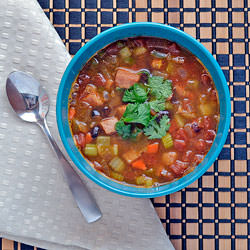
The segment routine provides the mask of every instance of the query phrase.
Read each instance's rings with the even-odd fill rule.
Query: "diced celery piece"
[[[125,165],[123,161],[118,157],[117,156],[113,158],[109,163],[109,164],[113,170],[117,172],[121,172],[125,169]]]
[[[102,157],[105,157],[107,155],[112,155],[111,151],[110,153],[110,148],[111,147],[100,144],[97,144],[98,155]]]
[[[125,47],[121,49],[120,52],[119,52],[122,58],[126,58],[131,56],[132,54],[129,48],[127,47]]]
[[[167,133],[166,135],[162,137],[162,142],[165,148],[167,149],[172,147],[173,145],[173,141],[172,137],[170,133]]]
[[[136,184],[139,185],[143,185],[147,187],[151,187],[153,183],[153,182],[152,178],[144,176],[145,175],[141,175],[141,176],[136,177]]]
[[[151,177],[153,175],[154,171],[154,170],[155,169],[151,168],[144,171],[144,172],[146,175]]]
[[[97,156],[98,150],[97,152],[97,148],[95,144],[86,144],[84,151],[84,154],[88,156]]]
[[[210,103],[203,103],[205,104],[200,104],[199,108],[201,113],[203,114],[201,115],[208,116],[214,114],[215,110],[215,105],[214,105]]]
[[[166,67],[166,71],[168,74],[172,74],[175,69],[174,63],[172,62],[168,62],[167,69]]]
[[[145,186],[147,187],[151,187],[153,183],[153,180],[151,178],[147,178],[145,181]]]
[[[134,53],[136,56],[141,55],[145,53],[146,53],[147,49],[144,47],[138,47],[134,49]]]
[[[141,175],[143,176],[140,176],[136,177],[136,184],[139,185],[144,185],[145,181],[145,176]]]
[[[116,157],[118,154],[118,144],[114,144],[113,147],[113,153]]]
[[[197,89],[199,85],[199,81],[195,79],[196,80],[189,80],[187,81],[187,85],[186,86],[191,89],[194,90],[192,89]]]
[[[167,101],[166,100],[165,105],[166,110],[172,110],[173,108],[173,104],[171,102]]]
[[[132,65],[134,63],[134,59],[131,57],[127,57],[122,60],[127,64]]]
[[[112,171],[111,170],[110,176],[115,179],[119,181],[123,181],[124,180],[124,176],[119,173]]]
[[[179,127],[184,127],[185,123],[185,119],[179,114],[176,114],[175,117],[175,119]]]
[[[97,145],[101,145],[108,146],[110,145],[110,137],[108,136],[98,136],[97,139]]]
[[[189,119],[195,118],[196,116],[197,115],[193,112],[182,112],[181,114],[184,118]]]

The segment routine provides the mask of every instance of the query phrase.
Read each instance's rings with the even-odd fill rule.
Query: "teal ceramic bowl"
[[[202,176],[213,163],[219,154],[225,142],[229,130],[231,111],[229,90],[223,73],[217,62],[205,47],[200,43],[189,35],[173,27],[155,23],[144,22],[140,23],[133,23],[121,25],[110,29],[96,36],[80,49],[70,62],[61,80],[57,97],[57,108],[56,112],[59,131],[62,141],[67,152],[74,163],[85,175],[97,184],[107,189],[116,193],[128,196],[145,198],[162,196],[173,193],[184,188]],[[102,175],[93,169],[84,158],[75,145],[71,134],[68,119],[68,99],[71,86],[84,64],[98,51],[107,45],[115,41],[129,37],[135,37],[137,36],[144,36],[164,38],[175,42],[188,50],[198,58],[200,59],[212,76],[218,92],[220,107],[220,118],[217,135],[210,150],[202,162],[192,172],[178,180],[168,184],[157,187],[147,188],[137,187],[119,183],[108,178]]]

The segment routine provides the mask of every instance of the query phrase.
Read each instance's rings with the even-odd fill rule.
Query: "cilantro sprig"
[[[159,139],[166,135],[166,133],[168,130],[170,126],[170,119],[166,115],[162,117],[159,123],[156,122],[156,120],[151,120],[151,121],[148,126],[143,129],[145,135],[148,136],[149,139]]]
[[[159,76],[153,76],[148,79],[148,85],[150,89],[150,93],[158,99],[158,100],[164,98],[169,98],[172,94],[172,85],[171,81],[168,80],[164,80],[164,78]]]
[[[131,87],[125,91],[122,100],[123,102],[127,102],[128,104],[124,113],[120,121],[117,122],[115,127],[118,134],[124,139],[135,138],[139,133],[143,132],[150,139],[159,139],[164,137],[170,126],[170,120],[167,115],[162,116],[159,122],[156,121],[157,114],[154,117],[151,113],[151,109],[152,110],[157,113],[163,110],[165,110],[165,100],[172,95],[172,88],[171,81],[165,80],[161,77],[157,76],[152,76],[148,78],[148,83],[144,85],[136,83]]]

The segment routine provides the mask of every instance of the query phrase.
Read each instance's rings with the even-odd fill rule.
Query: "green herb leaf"
[[[168,98],[172,95],[172,85],[171,81],[167,80],[164,80],[164,78],[159,76],[153,76],[148,79],[148,86],[151,88],[150,93],[154,96],[159,100],[159,99]]]
[[[147,126],[149,123],[151,119],[150,109],[150,105],[147,103],[140,104],[136,103],[138,104],[128,104],[126,109],[123,115],[122,119],[124,122],[131,123],[139,123],[145,125],[143,126]]]
[[[166,135],[166,133],[168,130],[170,126],[170,120],[167,115],[163,116],[158,124],[155,119],[150,121],[149,125],[148,126],[143,129],[145,135],[148,136],[149,139],[159,139]]]
[[[130,87],[130,88],[125,91],[122,101],[125,102],[135,102],[142,103],[146,101],[147,97],[147,93],[145,89],[142,86],[138,84],[134,84],[134,85]]]
[[[153,100],[155,101],[150,101],[149,104],[151,109],[152,109],[156,112],[158,112],[164,110],[165,110],[165,101],[163,100]]]
[[[122,136],[123,139],[136,138],[139,133],[143,131],[142,130],[138,128],[136,128],[132,130],[132,125],[130,124],[127,125],[121,120],[116,123],[115,128],[117,132],[120,136]]]
[[[117,122],[115,126],[115,128],[117,132],[121,137],[122,135],[122,138],[126,139],[130,138],[131,134],[131,124],[127,125],[121,120]]]

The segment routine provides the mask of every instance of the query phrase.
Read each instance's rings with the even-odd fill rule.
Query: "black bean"
[[[140,78],[140,82],[143,83],[147,83],[148,79],[148,74],[144,73],[141,73]]]
[[[91,130],[91,134],[92,138],[96,138],[98,136],[100,129],[98,126],[97,126],[93,127],[93,129]]]
[[[110,110],[109,106],[104,106],[102,111],[104,116],[108,116],[111,110]]]
[[[160,111],[157,116],[156,119],[157,122],[159,123],[163,116],[166,115],[169,117],[170,115],[169,111],[165,110],[161,111]]]
[[[94,109],[93,111],[92,109],[91,116],[93,117],[100,116],[101,115],[99,111]]]
[[[194,131],[194,132],[198,133],[201,129],[198,124],[197,122],[193,122],[191,125],[191,127]]]

